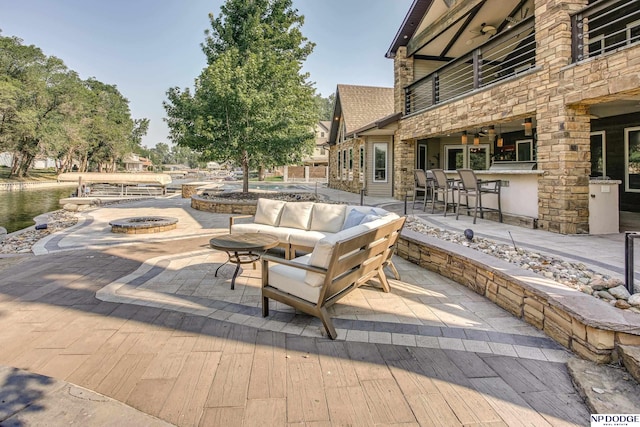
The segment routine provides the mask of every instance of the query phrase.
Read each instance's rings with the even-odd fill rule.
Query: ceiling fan
[[[478,30],[470,30],[471,33],[475,34],[475,36],[466,41],[466,44],[469,45],[473,43],[477,39],[486,36],[491,36],[497,34],[497,28],[491,24],[482,23]]]

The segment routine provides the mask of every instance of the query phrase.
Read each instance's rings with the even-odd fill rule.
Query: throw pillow
[[[356,209],[352,209],[347,216],[347,217],[342,228],[343,230],[359,225],[363,219],[366,215],[366,213],[361,212]]]
[[[371,209],[371,211],[364,216],[359,224],[365,224],[365,223],[374,221],[382,217],[373,209]]]

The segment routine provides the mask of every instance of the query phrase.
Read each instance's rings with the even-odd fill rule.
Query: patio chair
[[[469,169],[457,169],[460,179],[458,185],[458,199],[456,209],[456,219],[458,219],[461,206],[468,212],[473,208],[474,214],[473,224],[476,223],[478,208],[480,211],[480,217],[484,219],[484,211],[494,211],[498,212],[499,220],[502,224],[503,220],[501,206],[501,180],[478,180],[473,170]],[[483,207],[482,202],[482,198],[483,194],[492,194],[497,196],[497,208],[491,208]],[[471,207],[469,203],[469,197],[474,198],[474,206]],[[461,199],[464,195],[466,202],[465,206],[461,204]]]
[[[443,169],[432,169],[431,172],[433,174],[432,197],[432,208],[431,213],[434,213],[436,203],[439,203],[439,195],[442,195],[444,210],[444,216],[446,216],[448,208],[450,204],[455,207],[454,191],[456,188],[456,180],[448,178],[447,177]]]
[[[430,183],[424,170],[420,169],[414,169],[414,180],[415,184],[414,189],[414,209],[415,207],[415,203],[418,198],[419,193],[422,192],[423,194],[423,212],[426,208],[426,204],[429,187]]]

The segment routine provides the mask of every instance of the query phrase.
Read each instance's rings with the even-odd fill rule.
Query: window
[[[326,154],[326,150],[323,148],[321,148],[320,151],[320,155],[324,155]]]
[[[640,20],[638,20],[631,23],[627,24],[627,43],[629,44],[634,43],[640,41]]]
[[[592,132],[590,138],[591,167],[590,177],[606,177],[606,140],[604,131],[600,131],[598,132]]]
[[[520,140],[516,142],[516,161],[529,161],[533,160],[533,140]]]
[[[374,156],[373,162],[374,164],[373,179],[374,182],[387,182],[387,157],[388,145],[385,143],[373,143]]]
[[[363,144],[361,144],[359,148],[360,159],[359,160],[359,180],[360,182],[364,182],[364,178],[365,160],[365,148]]]
[[[320,134],[322,134],[319,136],[324,137],[325,137],[325,132],[321,132]]]
[[[589,56],[596,56],[601,54],[605,52],[604,35],[600,35],[596,36],[589,39]]]
[[[338,150],[337,155],[337,175],[338,179],[341,179],[342,175],[342,151],[340,150]]]
[[[630,192],[640,192],[640,127],[625,128],[625,186],[625,191]]]
[[[489,168],[490,152],[490,148],[489,144],[482,144],[478,145],[445,145],[445,161],[444,168],[447,170],[456,170],[462,168],[469,168],[475,170],[485,170]]]
[[[343,167],[342,172],[342,179],[345,180],[346,180],[347,176],[347,151],[346,149],[342,151],[343,158],[342,159],[342,163]]]

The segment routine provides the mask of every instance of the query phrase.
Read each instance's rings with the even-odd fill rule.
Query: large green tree
[[[228,0],[222,7],[219,17],[210,16],[211,28],[207,33],[202,48],[207,58],[208,65],[196,80],[194,90],[173,88],[167,92],[168,99],[164,104],[172,140],[179,145],[189,147],[201,153],[204,160],[228,161],[242,166],[244,172],[243,191],[248,191],[249,168],[266,167],[296,163],[313,148],[313,127],[318,119],[317,105],[314,101],[314,89],[308,79],[308,74],[302,72],[302,64],[315,47],[300,32],[305,19],[292,6],[291,0]]]
[[[74,160],[79,160],[82,170],[86,170],[90,162],[101,170],[113,170],[118,159],[140,145],[142,136],[148,131],[148,119],[132,120],[127,99],[112,85],[105,84],[94,79],[82,80],[58,58],[46,55],[34,45],[24,46],[20,38],[0,36],[0,151],[12,152],[13,156],[11,175],[25,176],[37,156],[56,158],[59,172],[68,170]]]

